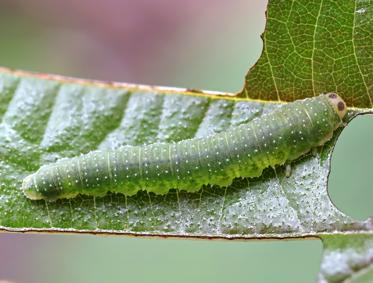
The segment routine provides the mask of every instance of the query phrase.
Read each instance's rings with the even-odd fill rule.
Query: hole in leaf
[[[373,207],[372,203],[373,197],[373,115],[359,115],[351,121],[341,134],[338,140],[332,157],[331,172],[329,179],[329,193],[332,200],[339,209],[350,216],[360,220],[364,220],[373,215]]]

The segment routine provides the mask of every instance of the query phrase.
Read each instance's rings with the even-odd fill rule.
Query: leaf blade
[[[297,1],[269,1],[267,13],[267,23],[265,31],[262,36],[264,44],[262,55],[246,76],[246,83],[239,96],[268,100],[290,101],[329,92],[336,92],[343,97],[350,107],[372,108],[373,88],[373,75],[372,71],[373,65],[373,31],[372,22],[373,8],[372,1],[335,1],[323,0],[311,1],[299,0]]]
[[[111,194],[104,198],[79,197],[71,200],[63,200],[53,203],[31,201],[26,199],[19,190],[23,177],[34,171],[42,165],[63,157],[73,156],[99,148],[117,147],[123,144],[138,144],[165,141],[174,141],[195,136],[203,136],[250,120],[279,107],[279,103],[266,103],[225,96],[193,95],[178,90],[172,95],[163,89],[144,90],[99,83],[93,83],[27,74],[4,72],[0,75],[0,80],[19,80],[20,83],[8,109],[13,113],[19,100],[17,93],[29,88],[21,80],[37,80],[38,86],[44,83],[49,87],[36,89],[34,95],[42,99],[23,108],[21,120],[33,118],[33,123],[45,131],[38,137],[39,129],[29,136],[30,125],[4,118],[0,128],[2,156],[0,195],[4,201],[0,202],[1,226],[5,229],[82,232],[164,236],[238,239],[300,237],[312,237],[321,232],[360,230],[367,230],[366,224],[355,221],[337,210],[328,198],[326,186],[333,141],[315,155],[309,155],[293,164],[293,172],[290,178],[285,177],[284,167],[266,170],[262,177],[253,180],[239,179],[228,189],[205,187],[196,194],[174,191],[164,196],[149,195],[144,191],[133,197]],[[50,101],[50,84],[54,90],[54,103],[47,104],[50,109],[42,109],[49,114],[48,119],[40,113],[40,106],[47,96]],[[107,141],[114,132],[116,145]]]

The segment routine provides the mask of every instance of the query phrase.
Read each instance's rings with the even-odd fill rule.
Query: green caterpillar
[[[79,194],[95,196],[102,196],[109,192],[121,193],[128,196],[135,195],[140,189],[157,194],[164,194],[173,188],[193,192],[198,191],[203,185],[210,184],[224,187],[229,185],[235,177],[257,177],[261,175],[263,170],[270,166],[281,165],[288,161],[294,160],[314,148],[323,144],[331,138],[335,129],[342,125],[342,120],[347,110],[344,101],[335,93],[315,97],[289,103],[270,113],[245,124],[230,128],[226,131],[203,138],[195,138],[173,143],[158,143],[141,146],[123,146],[116,150],[106,151],[94,151],[78,157],[61,159],[55,163],[43,166],[35,173],[26,177],[23,182],[22,189],[27,197],[34,200],[42,199],[51,200],[62,198],[71,198]]]

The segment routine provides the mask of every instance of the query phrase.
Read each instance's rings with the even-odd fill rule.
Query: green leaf
[[[342,96],[350,107],[373,108],[373,23],[373,0],[358,0],[354,1],[346,0],[339,1],[325,0],[315,0],[277,1],[271,0],[268,5],[266,30],[262,36],[264,44],[262,55],[256,64],[247,74],[245,87],[239,96],[268,100],[289,101],[334,91]]]
[[[280,106],[278,103],[266,103],[237,98],[227,94],[198,93],[181,90],[81,81],[50,76],[35,75],[3,69],[0,73],[1,98],[3,111],[0,129],[0,224],[6,230],[80,231],[85,232],[188,237],[229,238],[275,238],[316,236],[319,232],[366,231],[369,227],[365,222],[357,222],[335,209],[328,196],[326,186],[333,140],[318,150],[293,163],[291,176],[286,178],[284,168],[268,169],[259,179],[237,179],[230,188],[205,186],[197,193],[174,191],[162,196],[142,192],[133,197],[111,194],[103,198],[83,196],[69,200],[61,200],[56,202],[32,201],[26,198],[20,190],[23,178],[43,165],[64,157],[71,157],[97,149],[114,148],[124,144],[141,144],[165,141],[176,141],[197,136],[204,136],[248,121]]]

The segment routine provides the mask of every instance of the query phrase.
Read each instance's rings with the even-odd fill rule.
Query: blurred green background
[[[264,29],[266,0],[204,0],[175,1],[171,0],[106,0],[64,0],[0,0],[0,65],[34,71],[87,78],[236,92],[242,87],[244,76],[248,68],[254,64],[261,52],[262,42],[259,36]],[[315,282],[320,263],[322,248],[321,242],[316,240],[300,241],[264,241],[246,242],[158,239],[72,235],[6,234],[0,235],[0,280],[6,279],[15,282],[122,282],[126,281],[155,282]],[[364,116],[356,119],[344,130],[338,142],[333,159],[329,190],[334,203],[345,212],[359,219],[364,219],[373,213],[371,202],[373,198],[371,166],[369,161],[373,154],[373,145],[372,117]]]

